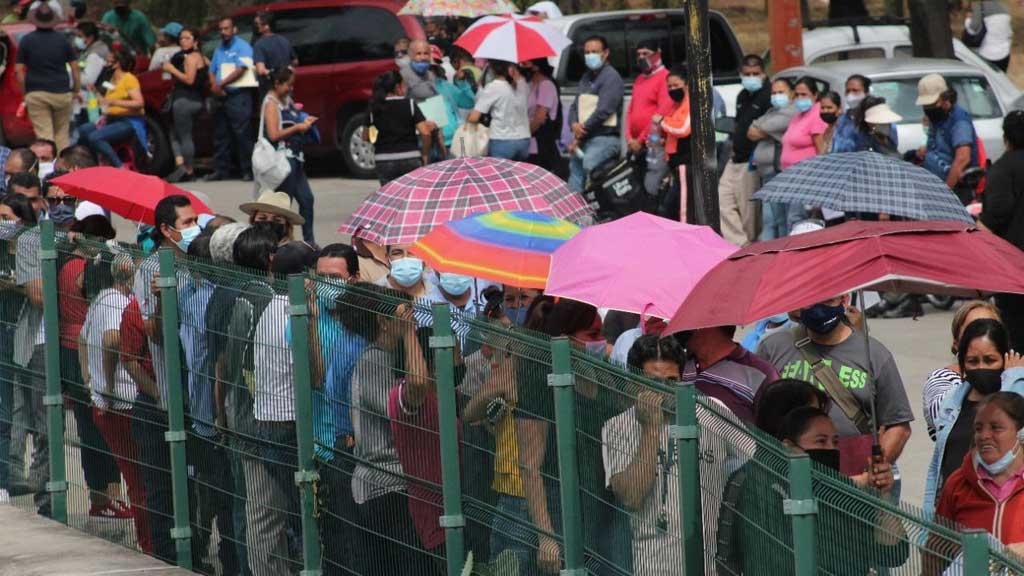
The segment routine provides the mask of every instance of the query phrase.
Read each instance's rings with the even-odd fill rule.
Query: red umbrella
[[[855,221],[816,232],[751,245],[727,258],[704,276],[677,311],[669,324],[667,333],[717,326],[746,324],[777,314],[806,307],[842,294],[865,289],[911,293],[946,294],[969,298],[995,292],[1024,294],[1024,253],[995,235],[961,223],[947,222],[874,222]]]
[[[52,181],[69,195],[84,200],[90,201],[127,219],[152,225],[155,221],[154,210],[161,199],[172,195],[183,195],[189,198],[197,214],[212,213],[211,209],[192,193],[170,184],[158,177],[144,175],[133,171],[103,166],[79,170],[57,178]]]

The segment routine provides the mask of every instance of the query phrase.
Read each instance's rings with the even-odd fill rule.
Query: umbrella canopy
[[[500,210],[517,210],[541,213],[564,219],[579,225],[589,224],[592,220],[592,212],[581,196],[569,190],[563,181],[545,170],[534,165],[489,157],[469,157],[445,161],[420,168],[383,186],[365,200],[339,231],[383,245],[410,244],[426,235],[438,225],[475,214]]]
[[[915,293],[946,294],[971,298],[994,292],[1024,293],[1024,253],[993,234],[954,222],[872,222],[855,221],[819,231],[750,245],[721,262],[704,277],[685,300],[669,323],[668,333],[707,327],[745,324],[777,314],[802,308],[855,290],[866,289]]]
[[[417,241],[410,250],[438,271],[456,273],[519,287],[543,289],[547,282],[552,253],[581,230],[577,225],[548,215],[522,211],[497,211],[472,216],[436,227],[431,233]]]
[[[773,202],[798,203],[850,212],[883,213],[918,220],[958,221],[973,225],[973,220],[955,195],[942,180],[926,170],[900,159],[873,152],[830,154],[807,159],[780,173],[754,195],[755,199]]]
[[[427,17],[436,17],[449,16],[473,18],[494,14],[508,14],[516,12],[517,8],[506,0],[409,0],[397,14],[402,15],[419,15]]]
[[[559,30],[535,16],[510,15],[484,17],[470,27],[455,43],[470,52],[474,57],[518,63],[525,61],[559,55],[572,42]]]
[[[700,279],[717,264],[736,251],[736,247],[719,236],[709,227],[686,224],[639,212],[624,218],[585,229],[558,249],[552,257],[551,269],[545,293],[590,303],[595,306],[665,318],[670,318]]]
[[[201,200],[192,193],[170,184],[158,177],[106,166],[78,170],[57,178],[52,181],[69,195],[92,202],[128,220],[154,225],[155,219],[154,212],[158,203],[167,196],[182,195],[189,198],[197,214],[212,213],[211,209]]]

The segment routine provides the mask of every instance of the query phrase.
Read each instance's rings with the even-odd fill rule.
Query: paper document
[[[242,63],[246,66],[245,72],[229,86],[233,88],[251,88],[258,87],[258,83],[254,73],[254,64],[252,58],[241,58]],[[236,71],[236,65],[233,63],[222,63],[220,67],[220,78],[222,79],[227,77]]]
[[[579,96],[578,105],[578,119],[581,124],[584,124],[596,110],[599,102],[599,96],[594,94],[583,94]],[[604,121],[603,126],[608,127],[615,127],[618,125],[617,118],[617,114],[613,114]]]
[[[448,124],[448,118],[446,106],[442,95],[438,95],[422,101],[418,105],[420,110],[426,120],[434,122],[440,128],[445,128]]]

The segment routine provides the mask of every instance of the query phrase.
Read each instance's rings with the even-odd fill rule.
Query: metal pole
[[[157,283],[161,296],[161,313],[162,335],[168,390],[167,404],[169,429],[164,436],[169,446],[171,461],[174,527],[170,532],[176,544],[177,565],[191,571],[192,565],[189,495],[186,453],[186,432],[184,426],[184,399],[179,340],[179,318],[176,263],[174,251],[164,248],[159,253],[160,274]]]
[[[576,445],[575,398],[574,377],[572,371],[570,342],[566,337],[554,338],[551,343],[552,357],[552,372],[548,378],[548,385],[554,389],[555,420],[564,542],[565,569],[560,575],[565,576],[585,576],[580,492]]]
[[[451,311],[447,303],[434,303],[433,308],[433,334],[430,339],[430,346],[433,351],[435,363],[436,390],[438,405],[439,433],[444,514],[440,519],[440,524],[445,530],[447,569],[448,576],[459,576],[462,572],[465,558],[464,541],[464,530],[465,522],[462,509],[458,433],[454,370],[454,355],[455,343],[451,323]]]
[[[295,273],[288,278],[289,312],[291,322],[290,341],[292,352],[293,385],[298,458],[298,469],[295,475],[295,482],[300,490],[303,566],[300,576],[320,576],[321,565],[319,533],[315,515],[316,500],[314,485],[319,479],[314,460],[314,440],[312,422],[312,383],[310,345],[310,313],[304,275]]]
[[[704,546],[700,478],[699,429],[696,412],[697,402],[695,388],[692,384],[676,385],[676,424],[669,429],[670,438],[675,439],[677,448],[680,520],[684,550],[684,576],[700,576],[704,574]]]
[[[51,513],[53,519],[63,524],[67,524],[67,488],[64,443],[64,405],[61,389],[61,377],[57,267],[54,224],[48,219],[40,223],[41,242],[39,255],[42,266],[43,298],[43,320],[46,337],[44,346],[45,358],[45,392],[43,400],[47,415],[48,456],[50,471],[46,489],[50,496]]]
[[[989,574],[989,538],[986,530],[970,529],[961,532],[963,551],[963,569],[962,574],[973,575]]]
[[[694,198],[694,210],[697,223],[712,227],[717,233],[720,229],[718,192],[716,146],[713,122],[713,91],[711,73],[711,55],[708,26],[708,0],[689,0],[683,4],[689,28],[686,37],[686,48],[688,75],[687,82],[690,97],[692,134],[690,140],[692,161],[688,168],[693,174],[693,189],[688,191],[688,197]]]
[[[793,576],[815,576],[817,571],[815,552],[815,517],[817,513],[817,505],[813,495],[810,458],[805,454],[789,456],[789,498],[783,501],[784,514],[792,518],[794,569]]]

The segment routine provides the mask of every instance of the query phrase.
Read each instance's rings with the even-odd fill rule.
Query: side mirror
[[[724,116],[726,117],[721,117],[715,120],[714,127],[715,131],[720,133],[731,134],[735,131],[736,125],[736,119],[733,117]]]

